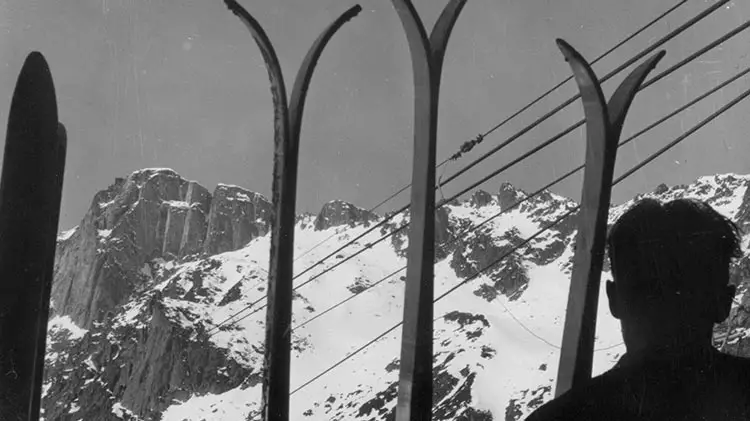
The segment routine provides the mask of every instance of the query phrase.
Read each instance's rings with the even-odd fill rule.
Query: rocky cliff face
[[[55,315],[50,319],[42,414],[46,420],[218,421],[247,419],[259,409],[265,314],[262,298],[266,295],[271,204],[261,196],[235,186],[219,185],[213,192],[168,170],[143,170],[119,180],[98,194],[79,226],[59,236],[52,298]],[[570,218],[515,249],[576,204],[549,191],[510,209],[525,193],[505,183],[496,195],[479,190],[464,202],[450,203],[436,211],[435,296],[450,290],[455,292],[435,304],[434,420],[519,420],[553,396],[575,238],[575,218]],[[316,263],[382,218],[348,203],[335,201],[325,205],[318,215],[298,215],[295,236],[295,272],[319,266],[295,282],[307,284],[295,291],[292,339],[293,351],[292,389],[300,386],[399,321],[403,313],[403,281],[409,230],[400,230],[387,241],[376,242],[409,222],[409,214],[400,215],[322,264]],[[393,420],[397,391],[400,330],[396,330],[336,369],[297,392],[292,399],[292,419],[328,421],[359,420]],[[744,228],[750,228],[750,176],[724,175],[701,178],[689,186],[661,187],[645,195],[665,200],[681,197],[702,198]],[[738,294],[729,319],[715,328],[715,345],[732,354],[750,356],[750,261],[747,234],[742,241],[746,255],[732,266],[732,282],[738,285]],[[606,371],[624,351],[617,321],[610,316],[605,300],[600,300],[594,372]],[[611,208],[610,223],[617,219],[630,203]],[[362,247],[368,249],[347,262],[341,261]],[[336,270],[323,274],[322,269],[335,266]]]
[[[149,281],[149,264],[156,259],[171,260],[202,253],[213,254],[240,248],[253,239],[266,234],[271,221],[271,203],[260,195],[237,187],[219,185],[212,196],[204,186],[184,179],[171,170],[163,169],[150,169],[132,173],[127,179],[117,178],[114,184],[96,195],[89,210],[80,224],[59,241],[55,269],[55,281],[52,292],[55,313],[69,315],[75,324],[88,328],[106,313],[121,304],[140,288],[145,287]]]
[[[346,202],[338,200],[335,200],[325,204],[315,220],[315,229],[319,231],[329,229],[329,228],[344,225],[353,226],[359,223],[368,224],[378,219],[377,215]]]
[[[270,230],[273,211],[271,203],[265,198],[257,193],[253,193],[239,187],[219,184],[215,190],[208,220],[207,233],[203,249],[206,254],[210,255],[239,249],[253,239],[264,235]]]

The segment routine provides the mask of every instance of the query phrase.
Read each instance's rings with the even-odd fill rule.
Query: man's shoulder
[[[719,353],[723,358],[725,362],[740,369],[750,369],[750,358],[737,356],[729,354],[723,353]]]
[[[628,414],[636,410],[632,407],[632,403],[622,398],[631,395],[629,387],[634,383],[650,382],[650,388],[661,389],[665,397],[670,395],[670,390],[664,389],[673,380],[655,383],[647,378],[649,371],[639,366],[634,367],[614,368],[592,379],[584,386],[575,390],[569,391],[559,397],[548,402],[532,413],[526,420],[531,421],[557,421],[599,419],[629,419]],[[719,366],[710,369],[716,376],[717,388],[721,383],[730,392],[740,390],[747,396],[745,392],[750,386],[750,359],[721,353],[718,357]],[[745,400],[740,395],[739,400]]]
[[[616,395],[616,391],[621,385],[621,373],[617,370],[611,370],[592,379],[584,386],[575,390],[571,390],[541,406],[528,417],[525,421],[552,421],[581,420],[586,419],[586,414],[595,413],[599,416],[611,406],[607,402],[606,397]]]
[[[719,353],[721,360],[723,371],[743,381],[750,383],[750,358],[741,357],[723,353]]]

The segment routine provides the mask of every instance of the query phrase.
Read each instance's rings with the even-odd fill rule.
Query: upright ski
[[[294,239],[296,196],[300,131],[305,100],[312,74],[325,46],[338,29],[362,10],[358,4],[349,9],[323,31],[310,48],[297,74],[290,102],[288,103],[283,76],[277,56],[268,36],[257,21],[241,6],[234,0],[224,0],[228,8],[245,24],[261,51],[269,75],[274,109],[274,139],[275,143],[272,200],[275,214],[272,229],[268,285],[264,374],[262,412],[264,421],[289,421],[290,369]]]
[[[576,385],[582,384],[591,378],[594,340],[601,272],[603,264],[607,222],[615,160],[619,139],[627,112],[640,86],[647,75],[664,55],[664,51],[660,51],[632,72],[618,88],[607,105],[598,80],[590,66],[581,55],[566,42],[558,39],[558,45],[572,69],[582,97],[587,129],[587,144],[582,196],[578,220],[578,230],[564,330],[562,347],[555,395],[559,396]]]
[[[444,56],[450,34],[466,0],[452,0],[445,8],[435,25],[429,39],[417,12],[409,0],[392,0],[393,4],[401,20],[406,33],[412,59],[414,90],[414,149],[411,203],[410,209],[411,213],[408,254],[398,396],[396,411],[396,421],[431,420],[432,392],[434,266],[435,180],[437,119],[440,81]]]
[[[54,86],[50,70],[42,54],[33,51],[27,58],[19,75],[10,107],[0,190],[0,314],[0,388],[3,396],[0,408],[0,419],[38,421],[39,415],[50,298],[67,142],[64,127],[58,121],[57,105]]]

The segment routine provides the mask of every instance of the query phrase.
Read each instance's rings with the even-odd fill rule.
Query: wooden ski
[[[559,396],[573,387],[584,383],[591,378],[594,340],[601,273],[604,256],[607,223],[614,167],[620,134],[629,108],[644,79],[664,55],[664,51],[660,51],[633,71],[618,88],[607,105],[597,77],[585,59],[565,41],[557,39],[558,45],[571,67],[580,90],[586,119],[587,135],[586,155],[581,205],[578,217],[578,231],[563,336],[563,340],[555,395]]]
[[[64,128],[58,121],[56,96],[50,69],[41,52],[32,52],[27,57],[19,75],[10,107],[0,189],[0,274],[2,278],[0,300],[0,386],[3,396],[0,406],[0,419],[39,420],[50,297],[60,209],[67,141]]]
[[[434,236],[436,141],[439,92],[444,56],[450,34],[466,0],[451,0],[436,22],[429,38],[416,10],[409,0],[392,0],[406,33],[412,59],[414,90],[414,148],[410,218],[410,226],[404,308],[404,320],[402,338],[396,421],[431,420],[432,391],[434,267]]]
[[[224,0],[229,9],[245,24],[261,51],[269,75],[274,108],[274,139],[275,143],[272,200],[275,214],[272,228],[267,300],[267,307],[262,416],[265,421],[289,421],[289,411],[293,274],[294,240],[299,143],[304,103],[314,69],[327,43],[339,28],[362,10],[358,4],[349,9],[323,31],[310,48],[298,72],[289,105],[280,64],[270,40],[261,26],[247,11],[234,0]]]

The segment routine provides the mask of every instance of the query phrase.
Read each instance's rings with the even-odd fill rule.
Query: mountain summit
[[[273,207],[265,197],[236,186],[218,185],[214,192],[167,169],[148,169],[135,172],[96,194],[80,225],[58,236],[43,398],[44,420],[253,420],[260,402],[268,258]],[[510,207],[528,194],[504,182],[495,194],[478,190],[466,201],[447,204],[436,212],[435,297],[458,285],[462,286],[435,304],[434,420],[520,420],[553,396],[575,238],[575,215],[516,250],[523,241],[577,204],[547,191],[514,208]],[[408,239],[406,229],[384,242],[375,241],[408,222],[409,214],[400,215],[321,264],[316,263],[383,218],[346,202],[332,200],[316,215],[299,215],[295,235],[295,274],[318,265],[295,280],[295,285],[312,280],[295,291],[293,326],[292,390],[291,407],[294,420],[392,420],[397,394],[400,329],[395,329],[357,355],[309,384],[310,380],[400,321],[403,311],[403,270]],[[688,196],[706,201],[747,231],[750,226],[750,176],[727,174],[700,178],[690,185],[658,188],[645,196],[666,200]],[[750,258],[746,255],[733,266],[732,279],[739,286],[736,304],[727,322],[716,326],[717,345],[729,353],[750,356],[750,281]],[[608,370],[624,351],[618,322],[610,315],[605,300],[600,300],[594,373]],[[631,201],[610,209],[611,223],[631,205]],[[478,229],[468,230],[501,212]],[[747,254],[748,236],[743,237],[743,249]],[[480,277],[465,281],[489,266]],[[603,280],[610,278],[606,264]],[[369,249],[350,259],[361,248]]]

